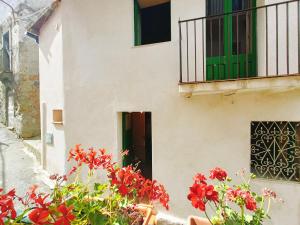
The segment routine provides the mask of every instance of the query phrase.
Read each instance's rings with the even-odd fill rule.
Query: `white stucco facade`
[[[54,145],[44,144],[44,166],[50,173],[67,171],[70,166],[66,163],[67,151],[78,142],[85,147],[93,146],[107,148],[119,160],[119,152],[122,148],[121,131],[121,112],[152,112],[152,121],[153,177],[165,185],[171,197],[169,214],[184,218],[191,214],[199,215],[199,212],[193,209],[187,199],[188,188],[195,173],[207,171],[216,166],[226,168],[233,177],[237,170],[243,168],[250,169],[250,121],[300,121],[300,86],[294,85],[288,89],[278,90],[254,90],[243,93],[237,92],[215,93],[184,98],[178,91],[179,69],[179,58],[178,53],[179,43],[178,20],[205,16],[205,0],[171,0],[171,17],[172,37],[170,42],[134,47],[134,30],[133,1],[129,0],[91,0],[87,1],[77,0],[64,0],[41,30],[40,39],[40,79],[42,118],[42,130],[44,134],[49,133],[53,134]],[[266,224],[280,225],[285,224],[296,225],[300,224],[300,184],[291,182],[256,180],[257,190],[267,186],[273,189],[285,200],[285,204],[277,204],[273,207],[271,222]],[[53,125],[52,120],[52,109],[63,109],[63,125]],[[293,60],[291,67],[296,70],[298,60],[296,53],[290,53]],[[291,35],[291,45],[295,46],[293,51],[297,49],[297,38]],[[263,56],[258,52],[258,59]],[[257,66],[263,71],[263,66]]]

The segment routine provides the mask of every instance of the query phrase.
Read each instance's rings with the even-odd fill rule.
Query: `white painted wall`
[[[299,121],[300,110],[299,89],[286,92],[255,92],[240,94],[224,95],[220,94],[199,96],[188,99],[179,96],[178,89],[179,62],[178,51],[179,42],[178,33],[178,19],[191,18],[203,15],[204,9],[204,0],[172,0],[172,41],[153,45],[133,47],[133,0],[112,0],[108,1],[90,0],[89,3],[81,0],[64,0],[59,8],[42,30],[40,40],[40,49],[41,101],[47,103],[47,131],[54,133],[54,147],[47,146],[47,167],[51,172],[55,170],[64,171],[65,165],[64,157],[68,149],[78,143],[86,147],[94,146],[108,148],[117,158],[120,147],[120,111],[152,111],[153,177],[165,184],[171,198],[171,209],[169,213],[183,218],[191,214],[200,214],[192,208],[186,197],[195,172],[206,171],[215,166],[227,168],[232,176],[239,168],[250,168],[250,122],[257,120],[278,120]],[[300,224],[300,184],[285,182],[271,182],[267,180],[258,180],[258,187],[271,186],[287,203],[275,206],[272,214],[273,220],[268,224],[279,225],[285,224],[296,225]],[[58,107],[64,108],[64,128],[55,127],[51,123],[51,110]]]
[[[58,9],[47,25],[43,29],[40,36],[40,49],[39,53],[40,63],[40,92],[41,110],[43,118],[41,122],[42,130],[42,141],[45,142],[45,137],[46,133],[53,134],[54,138],[54,142],[53,145],[47,145],[43,150],[43,158],[47,160],[44,166],[50,174],[56,173],[65,174],[66,161],[65,140],[65,135],[64,128],[60,125],[53,125],[52,109],[64,109],[64,84],[63,80],[64,76],[63,69],[63,42],[62,44],[63,34],[61,13],[61,9]]]

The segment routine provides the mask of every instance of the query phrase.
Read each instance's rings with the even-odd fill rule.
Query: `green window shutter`
[[[134,0],[134,39],[135,37],[134,43],[135,41],[135,46],[141,45],[141,18],[140,7],[138,1],[139,0]]]

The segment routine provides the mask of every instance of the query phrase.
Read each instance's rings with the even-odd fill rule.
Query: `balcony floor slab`
[[[219,94],[223,94],[241,92],[266,91],[286,91],[296,89],[300,89],[300,74],[296,74],[294,75],[290,75],[271,77],[259,77],[244,79],[235,80],[213,81],[202,82],[184,83],[179,83],[179,91],[180,95],[187,97],[191,97],[197,95]]]

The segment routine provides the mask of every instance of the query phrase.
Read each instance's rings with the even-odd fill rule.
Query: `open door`
[[[238,13],[235,12],[252,8],[256,6],[256,0],[206,0],[206,14],[208,17],[206,21],[206,80],[221,80],[243,78],[256,76],[256,11],[254,10],[245,11]]]
[[[129,150],[129,154],[123,158],[123,166],[132,165],[137,167],[142,173],[146,178],[152,178],[152,135],[151,120],[151,113],[147,112],[135,112],[131,113],[123,112],[122,115],[122,124],[123,150]]]

